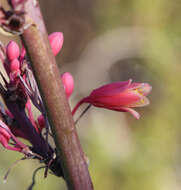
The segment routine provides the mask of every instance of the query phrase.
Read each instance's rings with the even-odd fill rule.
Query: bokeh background
[[[64,34],[64,45],[62,51],[57,57],[57,61],[61,74],[65,71],[71,72],[75,80],[75,89],[70,102],[72,108],[81,97],[88,95],[92,89],[108,82],[132,79],[138,82],[148,82],[152,85],[153,89],[149,98],[151,102],[150,106],[137,109],[141,114],[141,119],[137,121],[128,113],[117,113],[112,111],[95,108],[92,107],[80,121],[77,126],[82,146],[90,161],[89,169],[93,180],[95,190],[177,190],[181,189],[181,113],[180,109],[181,103],[181,26],[180,22],[181,16],[181,4],[179,0],[155,0],[151,1],[139,0],[60,0],[46,1],[40,0],[41,5],[47,28],[49,33],[56,31],[62,31]],[[6,183],[3,183],[3,176],[11,164],[22,156],[20,154],[4,150],[1,146],[0,153],[0,190],[13,190],[25,190],[31,182],[32,173],[40,164],[36,161],[28,160],[20,162],[11,172]],[[34,190],[47,190],[66,189],[64,181],[50,174],[45,180],[43,177],[43,171],[40,171],[37,176],[37,183]],[[6,37],[0,34],[0,40],[6,43],[11,39],[18,40],[18,38]]]

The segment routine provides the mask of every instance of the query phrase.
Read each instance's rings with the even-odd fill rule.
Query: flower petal
[[[141,107],[149,105],[150,103],[149,99],[147,97],[143,96],[140,100],[131,104],[128,104],[127,107]]]
[[[144,96],[148,95],[152,89],[152,87],[147,83],[132,83],[130,86],[130,91],[131,89],[135,90],[140,94]]]
[[[129,87],[132,81],[131,78],[130,80],[121,82],[116,82],[109,84],[103,86],[92,91],[93,92],[89,95],[92,96],[111,96],[113,94],[119,93],[123,91]]]
[[[104,104],[105,106],[105,107],[110,105],[111,106],[126,106],[130,104],[132,104],[139,101],[142,97],[143,96],[139,94],[139,93],[134,90],[130,91],[131,90],[125,90],[125,91],[108,96],[92,96],[94,97],[90,96],[89,99],[90,100],[92,101],[89,103],[94,102],[92,103],[96,105],[99,104]]]
[[[140,114],[133,109],[131,108],[123,107],[125,108],[121,108],[123,111],[131,113],[137,120],[140,118]]]

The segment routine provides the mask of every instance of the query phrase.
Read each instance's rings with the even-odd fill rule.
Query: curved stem
[[[75,126],[78,122],[82,117],[88,110],[91,106],[91,104],[89,104],[85,109],[84,111],[83,109],[83,111],[76,120],[75,122]]]
[[[72,115],[74,115],[77,110],[84,102],[84,97],[83,99],[79,101],[73,109],[72,111]]]

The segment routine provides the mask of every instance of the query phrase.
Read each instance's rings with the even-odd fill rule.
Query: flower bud
[[[6,51],[7,49],[7,55],[9,60],[17,59],[19,57],[20,53],[19,47],[17,43],[13,41],[10,41],[8,45],[7,46]]]
[[[61,49],[63,45],[64,38],[63,37],[63,33],[59,32],[55,32],[49,35],[49,37],[50,46],[51,46],[54,56],[56,56],[59,52]]]
[[[61,79],[63,83],[65,91],[67,98],[69,98],[72,93],[74,89],[74,80],[72,76],[69,72],[66,72],[61,75]]]
[[[10,66],[10,70],[11,72],[18,71],[20,68],[20,63],[18,59],[15,59],[11,61]]]

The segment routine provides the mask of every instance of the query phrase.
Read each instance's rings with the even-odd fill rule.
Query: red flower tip
[[[149,101],[146,96],[147,95],[149,94],[152,88],[149,84],[145,83],[132,83],[131,84],[132,80],[127,80],[129,81],[117,82],[105,85],[92,91],[90,95],[82,99],[75,107],[72,112],[73,115],[82,103],[89,103],[97,107],[100,107],[116,111],[125,112],[129,112],[138,120],[140,116],[139,113],[132,109],[134,107],[141,107],[145,106],[149,104]]]
[[[61,49],[63,45],[64,38],[63,37],[63,33],[59,32],[55,32],[49,35],[49,40],[54,56],[56,56],[58,54]]]
[[[5,123],[1,120],[0,121],[0,142],[6,149],[15,151],[22,152],[27,146],[25,145],[14,136],[11,131]],[[15,143],[14,145],[10,146],[9,143],[9,142],[11,138],[12,138]]]
[[[9,59],[10,60],[17,59],[19,57],[20,53],[19,47],[17,43],[13,41],[10,41],[8,45],[7,46],[6,51],[7,49],[7,55]]]
[[[66,72],[61,75],[61,79],[63,83],[65,91],[67,98],[69,98],[72,93],[74,89],[74,80],[72,76],[69,72]]]
[[[44,127],[45,129],[45,120],[43,115],[40,115],[37,119],[40,129],[40,132]]]

